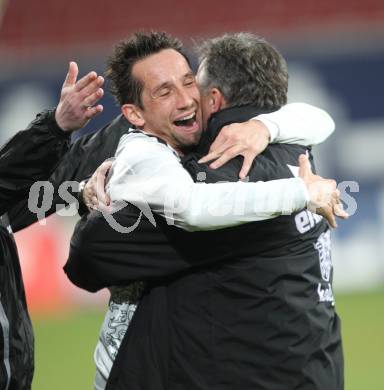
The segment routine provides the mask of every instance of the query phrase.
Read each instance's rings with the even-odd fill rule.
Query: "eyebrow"
[[[196,76],[193,71],[191,71],[187,73],[183,76],[184,78],[184,79],[191,76],[195,78]]]

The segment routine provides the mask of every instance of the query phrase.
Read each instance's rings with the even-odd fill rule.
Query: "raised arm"
[[[67,76],[63,84],[60,100],[57,109],[39,114],[27,129],[16,134],[0,151],[0,215],[28,197],[30,188],[35,181],[47,180],[69,147],[69,137],[71,132],[81,127],[90,119],[103,109],[100,105],[92,106],[102,95],[100,87],[104,80],[98,77],[96,73],[92,71],[77,82],[78,69],[75,62],[70,62]],[[67,109],[68,105],[76,106],[75,116],[68,115]],[[79,126],[74,126],[76,121]]]

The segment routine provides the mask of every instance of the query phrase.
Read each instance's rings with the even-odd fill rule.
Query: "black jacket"
[[[329,260],[328,240],[329,230],[325,221],[304,210],[293,215],[217,231],[188,233],[167,225],[160,218],[156,220],[160,229],[155,229],[148,220],[142,219],[139,227],[128,235],[123,235],[113,230],[100,214],[94,213],[80,220],[72,240],[70,257],[65,269],[71,280],[78,285],[92,291],[108,286],[139,280],[147,280],[152,283],[139,306],[118,354],[108,384],[107,389],[156,390],[208,389],[227,390],[237,389],[310,390],[341,390],[343,386],[343,362],[339,320],[334,310],[331,287],[332,269]],[[206,171],[208,183],[223,180],[236,181],[241,166],[242,158],[234,159],[215,172],[197,163],[224,124],[236,121],[243,121],[257,114],[258,110],[251,107],[223,110],[214,116],[197,152],[187,157],[183,164],[195,179],[197,172]],[[297,166],[298,156],[307,149],[297,145],[271,145],[255,160],[250,173],[250,181],[267,180],[292,177],[291,169],[286,165]],[[114,215],[120,224],[131,226],[137,219],[137,210],[131,207]]]
[[[27,129],[18,133],[4,146],[0,150],[0,214],[3,214],[0,218],[0,389],[17,390],[26,390],[30,388],[33,374],[33,332],[27,308],[24,289],[16,245],[14,241],[7,211],[13,210],[22,200],[25,204],[31,185],[38,180],[46,180],[54,169],[69,146],[69,136],[57,127],[52,110],[37,116]]]
[[[26,390],[30,389],[33,373],[33,332],[27,309],[24,289],[16,246],[11,231],[16,232],[37,221],[37,215],[28,208],[29,191],[32,184],[39,180],[48,180],[55,190],[52,203],[45,213],[46,217],[71,203],[76,202],[77,187],[75,184],[71,191],[72,197],[64,199],[60,196],[59,189],[61,184],[66,181],[81,181],[90,176],[105,159],[114,156],[120,138],[131,126],[122,115],[95,134],[86,135],[70,146],[69,137],[59,129],[54,119],[54,112],[50,111],[39,115],[27,130],[20,132],[0,150],[0,213],[5,213],[0,219],[0,376],[0,389],[17,390]],[[31,196],[35,204],[38,200]]]

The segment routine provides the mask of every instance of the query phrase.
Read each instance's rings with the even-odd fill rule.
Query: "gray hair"
[[[276,109],[287,103],[288,77],[287,64],[281,54],[265,40],[253,34],[247,33],[238,33],[236,34],[228,34],[206,41],[199,49],[202,76],[200,86],[203,92],[211,88],[216,88],[220,90],[229,106],[254,105],[261,109]]]

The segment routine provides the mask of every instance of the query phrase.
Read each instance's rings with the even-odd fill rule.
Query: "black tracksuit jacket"
[[[332,267],[330,262],[329,229],[324,220],[303,210],[291,215],[216,231],[190,233],[168,225],[160,218],[156,218],[157,229],[144,217],[134,232],[127,234],[117,233],[98,212],[84,216],[77,226],[71,244],[70,256],[65,269],[70,279],[80,287],[93,291],[112,285],[120,285],[139,280],[147,280],[149,284],[121,346],[108,382],[107,390],[158,390],[343,390],[343,360],[339,318],[335,312],[332,291]],[[184,166],[195,180],[198,172],[206,171],[208,182],[237,181],[242,159],[237,157],[215,172],[196,162],[205,154],[221,128],[228,123],[245,121],[259,113],[257,109],[250,107],[223,110],[212,117],[197,152],[184,158]],[[250,172],[250,181],[269,180],[292,177],[291,166],[297,166],[298,156],[308,150],[303,146],[276,144],[268,147],[255,161]],[[113,215],[122,226],[131,226],[137,221],[138,211],[132,206]]]
[[[32,327],[27,308],[25,295],[17,249],[13,238],[8,211],[14,213],[20,203],[26,204],[30,188],[35,181],[47,179],[69,147],[69,136],[56,126],[53,111],[47,111],[37,116],[27,129],[18,133],[6,144],[0,150],[0,295],[0,390],[26,390],[30,388],[33,374],[33,345],[34,341]],[[19,214],[19,220],[24,219]],[[19,227],[14,226],[16,232]]]
[[[38,216],[28,209],[29,190],[33,182],[47,180],[55,187],[53,201],[46,215],[52,214],[61,205],[68,205],[68,202],[75,201],[75,198],[62,200],[59,194],[59,185],[65,181],[80,181],[90,176],[105,159],[114,156],[120,137],[130,129],[129,123],[120,115],[112,123],[95,134],[84,136],[71,145],[69,135],[63,132],[57,125],[54,118],[54,111],[48,111],[38,115],[26,130],[20,132],[0,149],[0,348],[0,390],[27,390],[31,388],[34,366],[34,341],[32,327],[27,308],[24,289],[17,250],[12,232],[16,232],[36,221]],[[71,193],[76,196],[76,187]],[[37,199],[32,202],[36,205]]]

